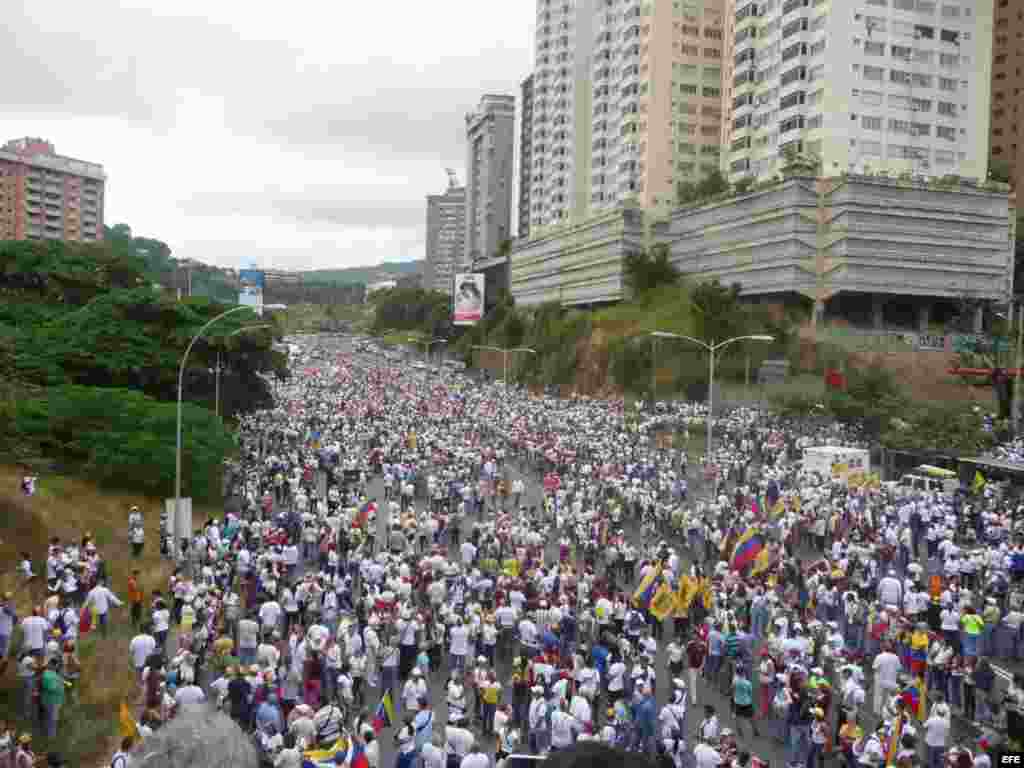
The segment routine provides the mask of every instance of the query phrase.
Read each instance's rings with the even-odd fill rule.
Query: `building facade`
[[[991,156],[993,160],[1005,161],[1009,166],[1015,189],[1020,190],[1024,175],[1024,132],[1018,124],[1022,117],[1019,111],[1024,83],[1024,10],[1020,3],[1009,0],[996,0],[993,40]]]
[[[451,294],[454,273],[462,270],[465,264],[465,240],[466,190],[452,181],[444,194],[427,196],[426,249],[423,286],[429,290],[436,290]]]
[[[0,150],[0,239],[17,240],[60,240],[91,242],[102,241],[104,234],[104,198],[106,175],[101,165],[57,155],[52,144],[38,138],[23,138],[7,142]]]
[[[466,116],[467,170],[464,252],[464,263],[471,265],[475,262],[495,255],[502,241],[511,238],[511,208],[514,186],[515,97],[507,95],[484,95],[481,99],[477,111]]]
[[[716,204],[678,210],[671,218],[667,238],[673,263],[684,273],[698,280],[718,279],[725,284],[739,283],[746,297],[778,297],[799,294],[815,302],[816,318],[832,313],[861,318],[864,324],[880,328],[889,323],[918,325],[923,331],[940,315],[948,316],[964,298],[982,303],[1007,303],[1012,289],[1015,211],[1013,198],[1005,190],[968,184],[949,186],[853,175],[842,178],[791,177],[768,188]]]
[[[628,199],[636,199],[645,209],[669,209],[675,202],[679,183],[694,183],[719,169],[720,159],[724,0],[621,0],[604,4],[598,12],[593,70],[593,152],[590,201],[593,210],[606,210]]]
[[[792,150],[819,156],[826,176],[843,172],[870,173],[883,169],[898,174],[986,179],[988,158],[994,0],[730,0],[727,100],[728,127],[724,169],[733,181],[746,176],[765,178],[777,174],[783,155]]]
[[[533,99],[533,76],[532,74],[521,83],[519,138],[519,177],[518,200],[517,237],[528,237],[530,230],[530,201],[532,165]]]
[[[533,95],[532,172],[530,178],[530,229],[584,219],[588,210],[591,149],[591,60],[594,43],[594,25],[596,9],[602,0],[538,0]]]
[[[622,207],[592,216],[582,222],[547,229],[529,239],[520,239],[514,244],[508,267],[510,290],[517,306],[530,306],[548,302],[557,302],[564,307],[599,304],[621,300],[624,296],[623,264],[626,256],[643,250],[657,230],[650,226],[649,215],[630,202]]]

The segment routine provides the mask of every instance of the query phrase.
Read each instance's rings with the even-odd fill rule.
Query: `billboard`
[[[258,315],[262,316],[262,308],[264,303],[263,294],[265,283],[265,273],[259,270],[245,269],[239,271],[239,295],[238,304],[246,306],[254,307]]]
[[[472,325],[481,320],[484,312],[484,298],[485,276],[481,273],[465,273],[455,275],[453,286],[453,325]]]

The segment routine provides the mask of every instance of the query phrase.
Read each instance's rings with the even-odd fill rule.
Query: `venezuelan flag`
[[[921,680],[916,680],[905,688],[902,697],[906,711],[911,712],[917,715],[924,707],[922,684]]]
[[[749,564],[755,562],[759,554],[765,547],[764,538],[755,527],[749,527],[737,542],[733,551],[732,566],[737,571],[741,570]]]
[[[890,740],[886,756],[886,765],[890,766],[894,765],[896,756],[899,750],[899,745],[903,729],[903,716],[899,716],[891,731]]]
[[[652,569],[644,576],[633,595],[634,604],[640,607],[647,608],[649,607],[657,589],[657,582],[661,572],[660,566]]]
[[[345,758],[350,748],[350,744],[344,739],[339,739],[332,746],[325,749],[315,750],[308,750],[303,753],[303,768],[314,768],[321,764],[329,764],[334,765],[338,757]]]
[[[755,577],[767,571],[770,565],[770,559],[768,547],[764,547],[758,554],[755,561],[750,576]]]

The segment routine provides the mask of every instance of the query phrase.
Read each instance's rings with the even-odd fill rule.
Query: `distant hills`
[[[387,262],[374,266],[356,267],[341,269],[307,270],[298,272],[303,283],[346,285],[356,284],[360,283],[364,284],[391,277],[400,277],[422,273],[424,263],[422,259],[408,262]]]

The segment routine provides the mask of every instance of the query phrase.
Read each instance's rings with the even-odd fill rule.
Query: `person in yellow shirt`
[[[978,642],[985,625],[985,621],[975,610],[973,606],[966,606],[960,620],[963,650],[963,655],[967,657],[977,658],[978,654]]]

